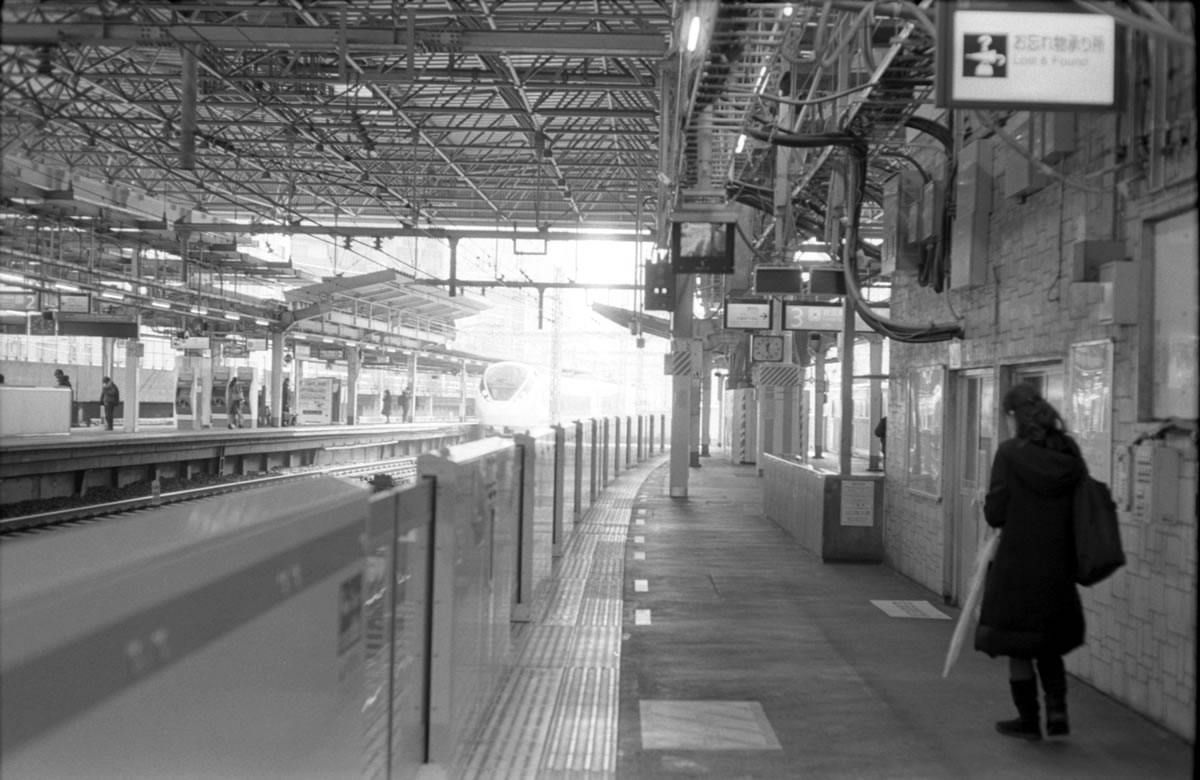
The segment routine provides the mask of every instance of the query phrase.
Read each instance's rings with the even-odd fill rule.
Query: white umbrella
[[[943,670],[943,678],[947,677],[951,668],[959,656],[966,637],[976,620],[979,606],[982,599],[984,582],[988,565],[994,557],[1000,536],[999,531],[987,535],[977,551],[974,572],[970,581],[966,598],[951,640]]]

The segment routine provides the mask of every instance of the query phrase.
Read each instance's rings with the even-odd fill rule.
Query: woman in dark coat
[[[392,397],[389,390],[385,389],[382,395],[382,412],[386,422],[390,423],[390,418],[392,407]]]
[[[1001,734],[1030,739],[1041,739],[1038,699],[1038,675],[1045,695],[1047,733],[1055,736],[1069,734],[1066,706],[1066,677],[1062,656],[1083,643],[1085,631],[1083,611],[1074,580],[1073,494],[1078,481],[1087,471],[1078,447],[1067,433],[1059,413],[1026,382],[1009,389],[1002,404],[1016,436],[1001,443],[995,456],[984,509],[987,524],[1002,530],[997,550],[987,575],[974,647],[992,656],[1003,655],[1010,658],[1010,689],[1020,717],[995,724]]]

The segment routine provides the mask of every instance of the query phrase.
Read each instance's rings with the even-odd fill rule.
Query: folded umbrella
[[[1001,533],[996,532],[986,535],[977,552],[974,572],[969,583],[967,595],[950,643],[943,670],[943,678],[947,677],[951,668],[958,658],[967,635],[975,623],[982,596],[987,567],[994,557]]]

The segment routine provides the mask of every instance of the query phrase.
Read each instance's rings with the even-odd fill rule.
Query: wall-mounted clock
[[[784,335],[754,334],[752,338],[751,355],[753,361],[774,362],[782,362],[784,349]]]

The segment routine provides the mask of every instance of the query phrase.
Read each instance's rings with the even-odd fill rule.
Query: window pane
[[[1154,227],[1154,339],[1152,364],[1154,373],[1152,415],[1159,419],[1172,416],[1193,418],[1198,402],[1197,387],[1200,377],[1197,370],[1198,326],[1196,293],[1197,287],[1197,212],[1194,210],[1157,223]]]
[[[914,490],[936,496],[940,496],[942,459],[942,429],[944,370],[940,367],[929,367],[913,370],[909,382],[908,444],[908,485]]]

